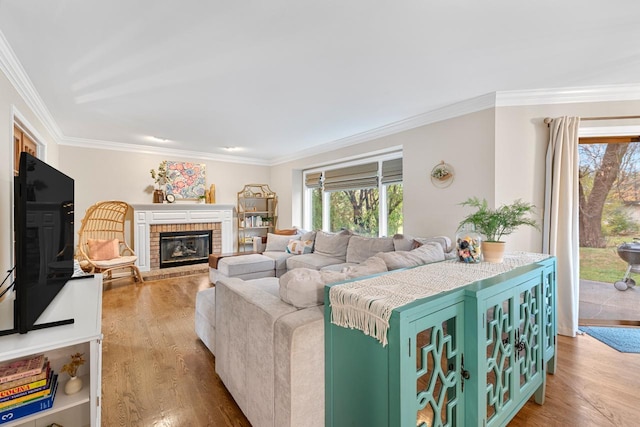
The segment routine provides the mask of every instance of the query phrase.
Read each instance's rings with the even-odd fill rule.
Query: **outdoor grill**
[[[623,279],[614,283],[614,286],[619,290],[627,290],[628,288],[636,285],[636,283],[633,279],[629,277],[630,273],[640,274],[640,238],[634,238],[634,242],[624,243],[618,246],[617,251],[618,254],[628,265],[625,275]]]

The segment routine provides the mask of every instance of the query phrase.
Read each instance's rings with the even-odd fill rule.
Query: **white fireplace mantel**
[[[150,225],[155,224],[184,224],[217,222],[221,223],[222,253],[233,252],[234,243],[233,236],[233,227],[234,205],[186,203],[164,204],[135,204],[131,205],[134,211],[133,215],[134,229],[134,251],[138,257],[137,264],[141,271],[150,271]]]

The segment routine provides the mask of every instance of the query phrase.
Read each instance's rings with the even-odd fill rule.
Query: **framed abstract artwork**
[[[205,170],[205,164],[186,162],[167,161],[167,174],[166,195],[173,194],[176,199],[198,199],[205,195],[205,185],[206,181]]]

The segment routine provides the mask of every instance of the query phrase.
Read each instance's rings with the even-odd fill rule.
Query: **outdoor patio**
[[[579,309],[580,325],[620,324],[640,326],[640,285],[623,291],[617,290],[612,283],[606,283],[584,280],[580,280]],[[640,275],[633,275],[633,278],[640,283]]]

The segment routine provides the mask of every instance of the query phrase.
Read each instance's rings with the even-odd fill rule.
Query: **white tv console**
[[[98,274],[92,277],[72,279],[66,284],[38,320],[36,324],[58,321],[73,318],[73,324],[31,331],[26,334],[13,334],[0,337],[0,362],[42,353],[49,358],[52,367],[58,374],[62,366],[70,361],[70,356],[77,352],[83,353],[87,363],[80,367],[79,374],[83,380],[83,388],[78,394],[68,395],[64,394],[64,386],[69,377],[66,373],[59,375],[59,384],[53,407],[47,410],[3,424],[2,427],[42,427],[55,423],[68,427],[81,426],[100,427],[101,401],[102,334],[101,329],[102,305],[102,275]],[[12,301],[4,300],[0,306],[1,310],[5,313]]]

